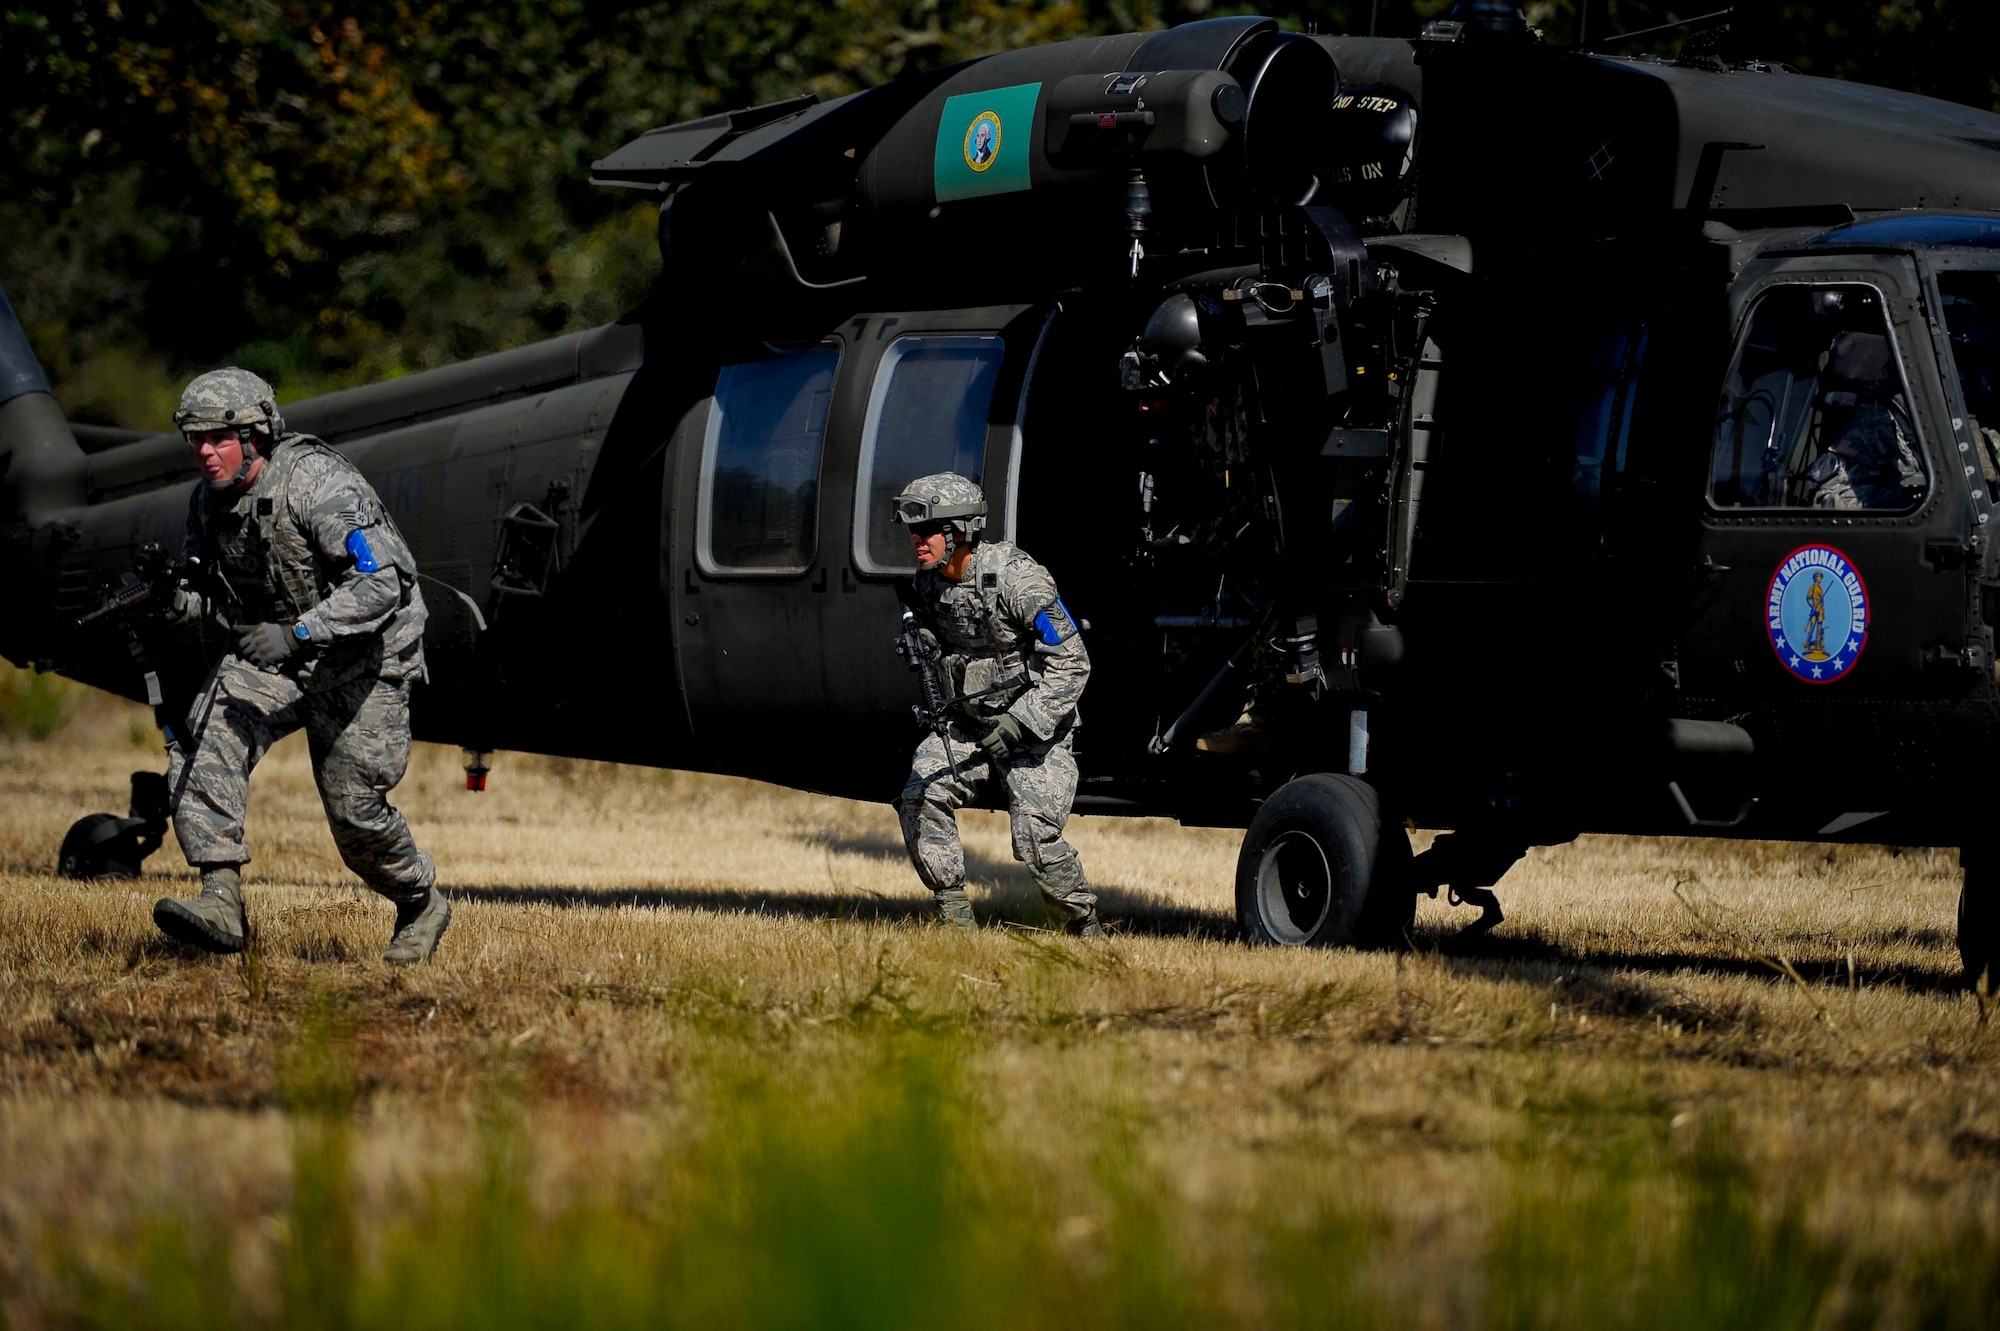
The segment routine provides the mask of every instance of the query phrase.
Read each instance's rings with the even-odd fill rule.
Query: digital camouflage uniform
[[[1851,414],[1826,450],[1808,467],[1807,478],[1813,485],[1812,507],[1849,510],[1903,508],[1920,498],[1925,485],[1924,471],[1913,442],[1915,435],[1907,403],[1895,386],[1894,351],[1886,335],[1850,330],[1836,334],[1828,349],[1823,376],[1826,384],[1842,386],[1824,395],[1829,410],[1842,402],[1851,403]]]
[[[261,623],[304,624],[310,643],[274,666],[258,667],[234,651],[225,654],[188,713],[186,734],[192,757],[171,746],[169,776],[175,832],[189,864],[200,867],[241,865],[250,859],[243,832],[250,773],[274,742],[301,728],[307,731],[313,770],[334,839],[344,862],[374,890],[402,904],[428,897],[436,870],[386,796],[403,777],[410,752],[409,688],[424,672],[422,637],[427,612],[416,584],[414,558],[368,482],[345,458],[310,436],[282,432],[252,484],[239,492],[197,483],[190,501],[187,552],[200,555],[209,580],[191,614],[223,619],[239,628]],[[221,371],[197,381],[190,391],[235,372]]]
[[[1920,497],[1925,483],[1924,470],[1914,448],[1907,410],[1899,394],[1884,402],[1863,401],[1831,447],[1813,462],[1806,475],[1814,483],[1813,507],[1844,510],[1906,507]]]
[[[920,877],[934,893],[963,892],[966,866],[954,812],[972,801],[996,777],[1006,785],[1014,856],[1028,865],[1058,926],[1095,921],[1094,902],[1078,852],[1063,837],[1079,777],[1071,741],[1090,667],[1087,651],[1047,569],[1010,543],[975,544],[961,581],[954,583],[933,568],[920,571],[915,582],[919,617],[940,642],[947,681],[958,700],[948,737],[959,776],[952,776],[943,738],[933,733],[920,743],[897,805],[905,840]],[[1001,714],[1014,716],[1028,740],[996,766],[976,745]]]

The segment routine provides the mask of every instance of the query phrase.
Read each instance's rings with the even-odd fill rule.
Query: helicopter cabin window
[[[1571,491],[1598,517],[1595,526],[1600,535],[1616,523],[1618,492],[1626,466],[1640,379],[1650,341],[1650,328],[1642,323],[1611,325],[1600,334],[1590,352],[1591,373],[1575,419]]]
[[[990,414],[1005,347],[998,336],[909,336],[891,343],[875,376],[864,427],[857,490],[863,510],[857,517],[857,564],[864,572],[901,574],[915,571],[915,562],[903,529],[892,520],[890,501],[911,479],[948,470],[981,481]]]
[[[2000,497],[2000,273],[1985,271],[1952,271],[1939,274],[1938,279],[1953,362],[1968,417],[1966,425],[1978,448],[1981,468],[1991,497]]]
[[[1922,499],[1928,480],[1881,294],[1869,285],[1781,285],[1760,295],[1747,321],[1719,405],[1711,474],[1711,501],[1723,508],[1799,508],[1906,511]]]
[[[832,344],[771,351],[766,355],[727,364],[720,371],[707,422],[697,520],[697,553],[704,574],[798,574],[808,569],[816,557],[818,493],[823,443],[840,352]]]

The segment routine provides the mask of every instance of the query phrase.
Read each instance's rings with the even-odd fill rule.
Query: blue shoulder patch
[[[1059,598],[1037,614],[1034,622],[1043,643],[1051,647],[1059,645],[1076,634],[1077,628],[1074,621]]]
[[[354,558],[356,570],[362,573],[373,573],[380,567],[367,540],[364,529],[356,529],[350,533],[346,541],[346,551]]]

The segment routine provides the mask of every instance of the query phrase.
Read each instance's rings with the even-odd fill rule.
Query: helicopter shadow
[[[567,909],[656,909],[892,924],[916,924],[934,921],[937,907],[923,895],[887,896],[868,889],[829,891],[800,889],[630,888],[583,889],[524,884],[451,888],[454,900],[506,905],[536,905]],[[1101,911],[1115,933],[1225,941],[1240,936],[1233,919],[1223,914],[1164,902],[1152,893],[1115,884],[1094,884]],[[984,890],[974,904],[982,924],[1044,928],[1046,918],[1038,889],[1022,864],[967,853],[967,878]],[[882,862],[908,863],[902,840],[884,835],[817,832],[801,838],[806,844]]]
[[[1522,981],[1525,972],[1548,970],[1567,974],[1627,972],[1656,977],[1680,973],[1758,979],[1779,987],[1796,983],[1774,965],[1753,957],[1700,954],[1683,951],[1584,950],[1555,944],[1535,935],[1462,938],[1447,930],[1418,929],[1410,939],[1414,951],[1436,957],[1455,974],[1492,981]],[[1858,966],[1851,976],[1844,962],[1790,962],[1800,979],[1813,988],[1901,989],[1915,993],[1951,993],[1964,991],[1964,981],[1955,966],[1941,969],[1914,964]],[[1863,942],[1895,941],[1870,937]]]
[[[507,905],[535,905],[578,910],[647,909],[892,923],[911,923],[932,917],[936,909],[927,901],[859,894],[833,895],[822,892],[688,888],[606,888],[585,890],[567,887],[520,885],[449,888],[449,894],[454,901]]]
[[[453,887],[448,891],[454,901],[507,905],[536,905],[568,910],[653,909],[903,925],[926,924],[936,920],[936,906],[926,898],[782,890],[751,891],[695,888],[580,889],[550,886],[514,885]],[[1165,904],[1148,893],[1115,885],[1097,885],[1100,910],[1113,934],[1229,941],[1238,935],[1233,921],[1219,914]],[[974,901],[978,917],[984,926],[1047,927],[1037,891],[1023,872],[1022,883],[984,881],[988,893]]]
[[[558,909],[668,909],[718,915],[769,915],[791,919],[835,919],[895,925],[918,925],[936,920],[938,907],[923,897],[886,897],[869,893],[827,893],[823,891],[732,891],[711,887],[551,887],[451,887],[453,901],[483,901],[492,905],[549,905]],[[1221,916],[1163,904],[1150,894],[1119,887],[1098,887],[1098,905],[1115,932],[1153,937],[1195,937],[1220,941],[1234,935],[1234,923]],[[1040,930],[1046,918],[1036,890],[1002,883],[976,902],[983,925],[1018,925]]]
[[[1169,903],[1147,891],[1111,883],[1093,882],[1091,886],[1108,929],[1115,933],[1156,937],[1178,937],[1225,941],[1242,937],[1234,918],[1223,913]],[[989,908],[1000,922],[1039,926],[1044,917],[1040,893],[1026,867],[1018,861],[987,858],[967,850],[965,856],[968,881],[987,890],[986,901],[978,903],[981,920],[989,920]],[[882,862],[907,864],[908,856],[902,840],[881,834],[820,832],[802,838],[807,844],[821,846],[836,853],[858,855]]]

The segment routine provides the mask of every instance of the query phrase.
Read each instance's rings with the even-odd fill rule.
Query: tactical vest
[[[310,453],[324,453],[347,465],[335,452],[311,436],[289,436],[270,452],[251,492],[226,500],[204,485],[196,492],[200,527],[203,534],[203,556],[232,593],[231,614],[239,624],[295,620],[324,600],[333,585],[291,507],[291,486],[300,460]]]
[[[946,656],[947,674],[970,715],[995,716],[1005,711],[1031,684],[1028,672],[1029,645],[1026,637],[1008,623],[1000,607],[997,568],[972,569],[964,583],[950,584],[932,574],[929,580],[936,591],[926,596],[931,623]],[[1000,555],[993,546],[984,549]],[[946,599],[945,588],[954,593]]]

